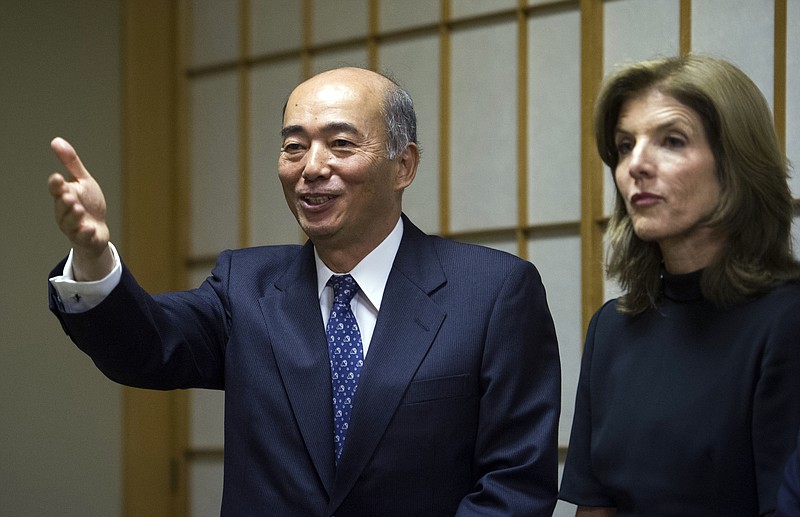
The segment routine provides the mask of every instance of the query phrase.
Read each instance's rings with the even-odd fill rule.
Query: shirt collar
[[[349,272],[357,283],[360,289],[360,293],[372,304],[376,311],[380,309],[386,283],[401,242],[403,233],[403,221],[401,217],[390,234]],[[328,281],[335,273],[326,266],[319,256],[315,247],[314,251],[318,284],[318,297],[321,297]]]

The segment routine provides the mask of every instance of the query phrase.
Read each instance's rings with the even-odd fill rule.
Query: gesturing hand
[[[49,192],[54,199],[56,223],[73,245],[73,273],[76,280],[98,280],[107,275],[113,268],[113,258],[108,244],[110,236],[106,220],[106,201],[99,185],[86,169],[72,146],[62,138],[54,138],[51,143],[51,147],[69,173],[72,179],[66,179],[61,173],[53,173],[48,179]]]

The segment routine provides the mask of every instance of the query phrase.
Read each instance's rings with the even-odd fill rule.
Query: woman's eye
[[[622,141],[616,142],[616,147],[618,155],[625,155],[631,152],[632,146],[630,142],[626,140]]]
[[[683,138],[676,136],[667,136],[665,142],[668,147],[673,148],[680,148],[685,145],[685,141]]]

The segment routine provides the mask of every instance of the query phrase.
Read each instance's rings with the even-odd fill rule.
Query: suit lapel
[[[336,475],[336,484],[329,508],[334,511],[350,491],[372,455],[394,414],[410,382],[428,351],[446,315],[444,311],[430,299],[429,294],[446,281],[431,240],[404,217],[404,236],[387,283],[382,304],[360,382],[352,414],[347,439]]]
[[[331,386],[329,360],[317,293],[317,288],[313,249],[312,244],[307,244],[297,259],[260,301],[262,311],[267,325],[279,371],[303,438],[312,460],[326,489],[330,493],[335,473],[333,452]]]

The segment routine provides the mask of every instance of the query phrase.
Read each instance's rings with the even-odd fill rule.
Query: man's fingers
[[[48,189],[52,197],[57,197],[61,194],[65,180],[61,174],[57,173],[54,173],[49,176],[48,181]]]
[[[74,180],[75,179],[83,179],[91,176],[83,165],[75,150],[67,141],[60,137],[56,137],[51,142],[51,147]]]

